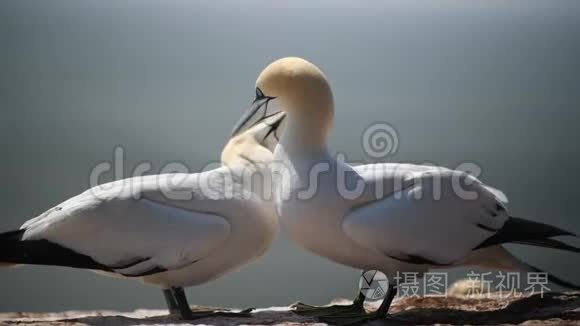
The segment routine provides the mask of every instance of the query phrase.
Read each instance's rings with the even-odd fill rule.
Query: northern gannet
[[[573,247],[551,238],[557,236],[574,234],[556,227],[510,216],[500,191],[493,189],[467,173],[441,167],[406,164],[377,164],[351,166],[329,154],[326,143],[333,122],[334,108],[332,90],[324,74],[314,64],[299,58],[282,58],[263,69],[255,85],[267,96],[275,98],[273,105],[287,113],[285,130],[275,151],[273,166],[275,202],[281,225],[292,240],[307,250],[337,263],[364,270],[380,270],[392,281],[400,273],[412,272],[421,275],[429,269],[462,265],[477,265],[506,269],[535,270],[508,253],[500,244],[515,243],[580,252],[578,248]],[[377,312],[366,314],[362,306],[363,297],[359,296],[352,306],[321,308],[327,316],[321,320],[335,323],[351,323],[385,317],[396,292],[396,286],[390,282],[387,295]],[[244,119],[255,116],[255,110],[250,110]],[[570,285],[552,276],[551,280],[566,285]],[[459,194],[457,184],[460,188],[470,196]],[[359,195],[353,195],[352,189],[360,189]]]
[[[195,319],[217,314],[249,316],[249,309],[239,314],[227,312],[191,312],[183,287],[198,285],[214,279],[262,256],[270,246],[278,230],[278,223],[273,204],[260,191],[267,188],[268,172],[264,164],[271,160],[277,131],[284,117],[284,113],[277,113],[260,122],[245,125],[246,131],[231,138],[222,152],[222,167],[197,174],[169,174],[145,176],[121,180],[95,187],[65,201],[23,224],[20,229],[0,234],[0,265],[5,266],[24,264],[64,266],[91,270],[109,276],[140,280],[162,288],[170,313],[179,314],[182,319]],[[271,99],[264,97],[258,92],[252,106],[259,108],[267,105]],[[261,177],[265,186],[247,181],[252,177]]]

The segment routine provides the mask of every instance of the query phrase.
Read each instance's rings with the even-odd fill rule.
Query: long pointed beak
[[[275,113],[268,118],[264,119],[263,121],[269,128],[267,132],[264,136],[262,140],[263,141],[265,141],[268,136],[272,135],[275,137],[276,141],[279,141],[278,130],[281,129],[281,126],[286,116],[286,114],[284,111],[280,111]]]
[[[280,140],[280,136],[285,128],[284,120],[287,114],[283,111],[278,112],[274,113],[267,118],[258,123],[256,126],[251,128],[249,132],[255,132],[254,135],[255,139],[263,146],[273,152],[276,146]]]
[[[235,125],[232,132],[232,137],[240,134],[249,129],[268,118],[273,117],[278,113],[282,111],[271,103],[275,98],[275,97],[264,96],[258,88],[257,95],[258,95],[250,107],[244,113],[240,119]],[[280,118],[284,118],[282,114]]]

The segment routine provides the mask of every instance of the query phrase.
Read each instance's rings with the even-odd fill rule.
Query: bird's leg
[[[397,288],[393,285],[389,285],[385,298],[378,309],[376,311],[368,313],[341,313],[335,314],[328,316],[319,317],[318,319],[323,322],[333,325],[347,326],[348,325],[357,325],[366,323],[375,320],[383,319],[387,317],[390,306],[397,293]]]
[[[251,317],[251,312],[253,308],[244,310],[240,312],[220,311],[214,311],[210,310],[206,311],[191,311],[191,308],[187,300],[184,289],[180,287],[176,287],[169,289],[171,296],[173,300],[167,298],[168,297],[167,292],[164,291],[168,305],[169,307],[173,301],[176,305],[176,309],[175,312],[178,313],[183,320],[191,320],[209,317]],[[171,306],[170,309],[171,312]]]
[[[291,306],[293,312],[302,316],[315,317],[329,316],[334,314],[345,313],[365,313],[364,307],[365,295],[358,289],[358,293],[352,304],[348,305],[315,306],[306,304],[299,302],[296,303]]]
[[[192,311],[187,299],[184,289],[180,287],[174,287],[170,289],[170,290],[175,302],[177,307],[177,311],[179,312],[181,319],[186,320],[190,320],[198,318]]]
[[[163,289],[163,292],[166,303],[170,314],[177,314],[179,313],[179,309],[174,297],[171,289]]]

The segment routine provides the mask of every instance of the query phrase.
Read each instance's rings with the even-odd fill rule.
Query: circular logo
[[[359,289],[366,298],[370,300],[380,300],[384,298],[387,292],[388,288],[389,281],[386,275],[379,271],[374,270],[364,271],[359,280]]]
[[[361,136],[362,146],[365,153],[373,159],[383,159],[390,155],[396,154],[399,146],[399,136],[397,130],[389,124],[384,122],[380,122],[371,125],[366,128]]]

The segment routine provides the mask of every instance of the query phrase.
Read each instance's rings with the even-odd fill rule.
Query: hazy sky
[[[580,5],[579,1],[220,1],[36,1],[4,0],[0,2],[0,180],[0,230],[10,230],[61,201],[86,189],[91,169],[100,162],[112,160],[113,147],[120,144],[126,150],[126,171],[142,160],[153,163],[153,174],[166,162],[181,161],[195,170],[217,159],[231,127],[253,97],[255,77],[270,61],[283,56],[302,56],[320,66],[329,78],[335,94],[336,118],[331,140],[332,150],[345,152],[351,160],[369,160],[360,147],[363,128],[377,121],[388,121],[400,134],[399,152],[388,160],[437,163],[453,168],[463,162],[474,162],[483,168],[483,180],[507,192],[513,215],[552,223],[580,233],[580,223],[576,206],[579,197],[577,169],[580,164],[577,141],[580,137]],[[337,296],[352,296],[358,281],[358,272],[308,254],[282,238],[265,259],[212,283],[188,290],[191,303],[240,306],[285,305],[298,299],[319,304]],[[105,278],[88,272],[60,268],[27,267],[0,271],[0,311],[108,308],[165,307],[159,290],[133,282]],[[580,258],[564,253],[513,247],[514,253],[563,277],[580,282]]]

